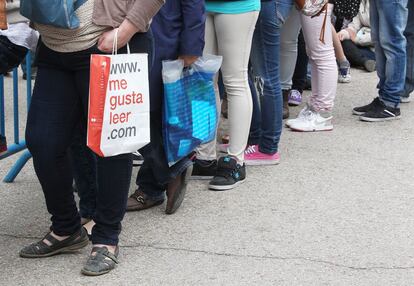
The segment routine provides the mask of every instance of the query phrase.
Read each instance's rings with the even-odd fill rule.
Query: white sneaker
[[[306,106],[301,110],[296,119],[291,119],[287,120],[285,124],[286,124],[287,127],[290,127],[291,122],[294,122],[299,119],[303,119],[306,115],[306,114],[310,109],[309,105],[307,103]]]
[[[320,131],[329,131],[333,130],[332,119],[332,115],[326,118],[320,115],[320,113],[309,109],[295,119],[289,122],[289,126],[292,130],[297,131],[307,132]]]
[[[411,102],[411,98],[409,97],[401,97],[400,100],[401,103],[410,103]]]

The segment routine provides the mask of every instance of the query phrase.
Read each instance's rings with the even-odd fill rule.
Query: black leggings
[[[359,67],[363,67],[365,62],[368,60],[375,60],[375,53],[372,51],[367,47],[360,47],[350,40],[345,40],[343,41],[342,42],[342,46],[345,54],[348,60],[351,64],[352,66]]]

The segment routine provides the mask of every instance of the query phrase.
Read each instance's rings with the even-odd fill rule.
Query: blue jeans
[[[251,54],[250,58],[254,76],[258,82],[258,90],[261,101],[261,109],[253,107],[254,111],[252,119],[252,127],[249,140],[250,144],[258,144],[260,152],[268,154],[273,154],[277,152],[283,125],[282,117],[283,103],[280,81],[279,69],[280,57],[280,33],[282,25],[287,18],[291,10],[293,4],[293,0],[274,0],[261,3],[261,9],[254,34]],[[258,100],[253,99],[253,104],[257,104]]]
[[[376,57],[377,73],[380,80],[378,86],[380,99],[385,105],[394,108],[399,107],[400,99],[404,92],[404,85],[406,73],[406,39],[403,34],[406,27],[408,14],[407,4],[409,0],[370,0],[370,14],[372,39],[376,48]]]
[[[414,1],[410,0],[408,4],[408,20],[406,29],[404,34],[407,40],[407,71],[406,75],[405,88],[403,96],[407,98],[414,89]]]

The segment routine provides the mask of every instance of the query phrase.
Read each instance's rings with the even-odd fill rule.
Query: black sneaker
[[[388,121],[391,120],[400,119],[401,115],[400,110],[400,108],[393,108],[385,106],[381,101],[381,106],[376,106],[376,107],[360,116],[359,118],[361,121],[374,122]]]
[[[363,106],[359,107],[355,107],[352,112],[354,115],[358,115],[358,116],[362,115],[367,112],[371,110],[376,109],[383,106],[382,102],[380,101],[379,97],[376,97],[370,104]]]
[[[209,180],[213,178],[217,169],[217,160],[203,160],[195,159],[192,172],[191,179],[199,179],[203,180],[204,179]]]
[[[238,185],[244,182],[246,178],[246,174],[245,165],[241,166],[235,159],[229,156],[227,156],[219,159],[216,173],[214,177],[209,184],[209,189],[213,190],[222,191],[232,189]]]
[[[144,159],[142,155],[137,151],[133,153],[132,152],[133,162],[133,166],[141,166],[143,163]]]

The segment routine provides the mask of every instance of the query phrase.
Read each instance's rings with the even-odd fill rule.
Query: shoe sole
[[[280,162],[280,160],[245,160],[245,165],[248,166],[261,166],[278,165]]]
[[[293,101],[289,101],[288,104],[290,106],[298,106],[302,103],[301,102]]]
[[[401,98],[400,101],[402,103],[410,103],[411,101],[411,99],[409,98],[403,98],[405,99]]]
[[[289,127],[292,131],[299,132],[317,132],[332,131],[333,129],[333,127],[321,129],[304,130],[303,130],[295,128]]]
[[[359,111],[352,110],[352,114],[358,116],[360,116],[364,114],[365,113],[367,112],[357,112]]]
[[[184,199],[186,193],[188,182],[192,172],[193,168],[192,166],[189,166],[185,172],[185,177],[184,177],[182,185],[179,191],[175,192],[173,199],[173,203],[171,207],[171,208],[166,207],[165,213],[169,215],[175,213],[176,211],[181,205]],[[168,202],[167,200],[167,204],[168,206]]]
[[[81,272],[83,275],[90,276],[98,276],[103,275],[108,273],[112,270],[116,268],[114,266],[114,268],[100,272],[93,272],[86,270],[82,269]]]
[[[213,185],[209,184],[209,189],[215,191],[224,191],[233,189],[241,184],[245,182],[246,179],[239,181],[232,185],[224,185],[226,186],[220,185]]]
[[[383,122],[388,121],[397,120],[401,118],[400,114],[399,116],[394,117],[382,118],[372,118],[361,116],[358,118],[362,121],[367,122]]]
[[[85,247],[89,244],[89,239],[87,236],[86,239],[76,244],[71,245],[66,247],[61,248],[49,253],[41,255],[35,254],[32,255],[30,254],[19,253],[19,256],[23,258],[42,258],[49,257],[60,254],[66,253],[70,253],[75,252]]]

